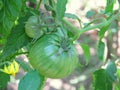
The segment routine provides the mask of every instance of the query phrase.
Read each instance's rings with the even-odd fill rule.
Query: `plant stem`
[[[23,54],[28,54],[28,52],[23,52],[19,53],[16,53],[15,56]]]
[[[77,40],[80,36],[82,34],[87,31],[92,30],[96,28],[101,28],[108,25],[114,21],[120,14],[120,12],[118,13],[115,15],[114,15],[107,21],[102,22],[93,26],[89,26],[81,29],[77,28],[74,26],[72,26],[74,25],[64,19],[63,20],[63,21],[66,25],[70,27],[70,31],[77,34],[76,36],[75,34],[74,40]]]
[[[43,0],[39,0],[39,1],[36,7],[36,10],[39,10],[40,5],[42,1]]]
[[[79,31],[79,29],[74,26],[73,25],[73,24],[64,19],[62,21],[68,26],[71,28],[69,30],[73,33],[78,33]]]

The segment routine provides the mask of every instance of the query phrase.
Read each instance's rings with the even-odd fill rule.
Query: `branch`
[[[74,33],[75,32],[77,34],[75,38],[75,40],[79,38],[80,35],[87,31],[92,30],[97,28],[101,28],[106,26],[113,22],[120,14],[120,12],[118,13],[117,14],[112,16],[108,21],[104,21],[100,23],[93,26],[89,26],[81,29],[77,28],[74,26],[73,25],[73,24],[64,19],[63,18],[63,23],[64,23],[71,28],[70,31]]]

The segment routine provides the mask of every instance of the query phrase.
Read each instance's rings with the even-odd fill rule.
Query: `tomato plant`
[[[102,17],[93,18],[93,20],[86,23],[80,19],[77,15],[70,13],[66,13],[66,7],[69,0],[0,0],[0,17],[1,15],[0,22],[0,89],[4,89],[7,85],[11,78],[9,77],[14,77],[15,79],[17,73],[19,73],[19,68],[24,70],[26,73],[20,81],[18,86],[18,90],[43,90],[47,78],[54,78],[58,79],[65,78],[71,74],[75,70],[80,66],[85,66],[81,62],[77,48],[78,44],[82,49],[86,58],[86,65],[90,63],[89,60],[91,56],[90,53],[91,49],[89,45],[80,42],[81,37],[85,32],[97,29],[96,31],[98,35],[98,43],[96,51],[98,54],[98,58],[102,64],[99,68],[95,68],[91,71],[93,78],[93,90],[120,90],[120,73],[119,66],[120,60],[114,56],[114,58],[108,58],[110,55],[109,51],[108,42],[105,42],[105,38],[110,38],[105,36],[106,32],[109,34],[114,33],[109,30],[116,21],[119,28],[120,14],[120,0],[106,0],[106,6],[100,16],[102,13]],[[88,11],[86,17],[91,19],[95,12],[93,11]],[[69,19],[76,20],[79,24],[80,27],[76,27]],[[27,62],[18,58],[23,55],[27,56],[28,62]],[[115,2],[119,3],[119,8],[114,11]]]

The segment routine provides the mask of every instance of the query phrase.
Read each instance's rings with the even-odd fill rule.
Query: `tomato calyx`
[[[62,31],[64,30],[60,27],[58,27],[56,31],[53,33],[52,34],[52,39],[50,39],[50,43],[53,44],[58,47],[61,48],[62,51],[66,51],[66,52],[71,48],[69,46],[71,42],[70,38],[68,37],[65,31]],[[60,52],[61,52],[61,51],[60,50]]]
[[[64,51],[68,51],[69,50],[69,46],[70,44],[68,39],[64,38],[63,38],[60,44],[60,46]]]

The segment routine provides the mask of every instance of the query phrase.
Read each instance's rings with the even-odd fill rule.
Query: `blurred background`
[[[92,87],[92,78],[93,78],[92,74],[98,67],[99,69],[102,64],[102,62],[98,59],[97,50],[98,37],[98,33],[96,30],[92,30],[88,32],[87,32],[80,36],[79,41],[80,43],[84,43],[90,46],[90,52],[91,56],[88,62],[90,63],[86,64],[86,59],[83,52],[82,48],[78,45],[76,45],[77,51],[78,49],[79,59],[79,63],[80,63],[73,73],[67,77],[62,79],[50,79],[48,78],[44,88],[44,90],[93,90]],[[66,12],[75,14],[80,18],[82,23],[87,23],[96,18],[105,17],[102,13],[105,8],[106,4],[106,0],[69,0],[69,1],[66,7],[67,8]],[[119,57],[120,55],[120,30],[119,32],[120,26],[120,22],[116,21],[114,21],[109,29],[106,33],[104,39],[104,40],[107,44],[108,49],[108,53],[107,57],[108,59],[112,59],[114,57]],[[17,75],[16,78],[11,77],[11,80],[8,85],[7,90],[17,90],[20,77],[21,79],[25,73],[21,68],[20,71]],[[78,21],[70,19],[70,20],[76,27],[80,27]],[[25,55],[18,57],[27,61],[28,61]],[[116,9],[119,7],[117,1],[114,9]],[[41,9],[43,8],[41,5]],[[111,55],[112,53],[112,57]]]

